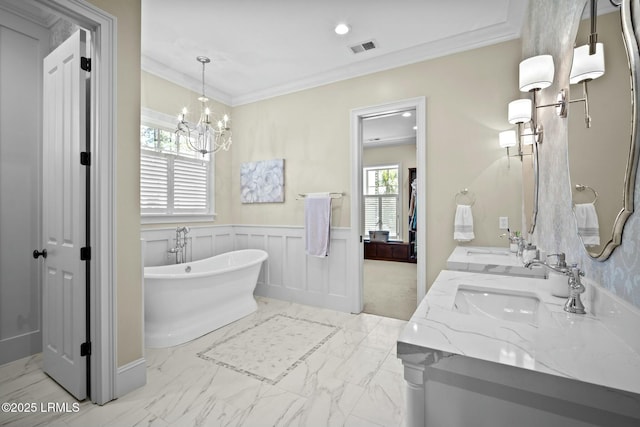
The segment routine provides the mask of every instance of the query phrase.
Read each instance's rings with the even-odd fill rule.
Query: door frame
[[[116,398],[117,351],[116,328],[116,219],[116,119],[117,21],[115,17],[82,0],[32,0],[38,7],[60,15],[90,32],[92,72],[90,88],[90,130],[92,161],[90,170],[92,199],[90,203],[90,213],[92,244],[91,293],[90,308],[92,354],[89,374],[92,378],[90,394],[92,402],[103,404]]]
[[[417,299],[418,303],[423,299],[426,293],[426,217],[425,213],[426,205],[426,98],[422,96],[366,107],[352,109],[350,115],[351,136],[350,140],[351,156],[351,248],[350,252],[357,255],[357,261],[350,269],[352,278],[351,283],[355,283],[351,297],[352,305],[351,312],[360,313],[363,309],[364,304],[363,295],[363,275],[364,253],[363,237],[361,232],[362,222],[362,158],[363,154],[362,137],[362,119],[371,116],[396,111],[411,109],[416,109],[416,165],[417,169],[416,178],[421,197],[417,197],[417,211],[418,209],[416,238],[417,278]]]

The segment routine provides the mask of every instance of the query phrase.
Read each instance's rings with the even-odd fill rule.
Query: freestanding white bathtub
[[[152,348],[160,348],[173,346],[192,340],[241,318],[257,310],[257,305],[253,296],[261,266],[269,256],[264,250],[248,249],[230,252],[194,262],[144,268],[145,322],[145,346]]]

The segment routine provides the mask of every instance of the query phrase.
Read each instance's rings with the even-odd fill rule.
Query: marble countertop
[[[600,287],[588,284],[582,300],[587,310],[585,315],[572,314],[562,311],[566,299],[552,296],[548,288],[549,281],[533,278],[492,275],[457,271],[442,271],[437,278],[398,339],[398,357],[402,359],[418,349],[425,352],[424,363],[428,364],[451,355],[460,355],[482,360],[640,394],[640,336],[637,332],[640,315],[634,307],[621,309],[618,302],[610,303]],[[541,303],[538,325],[500,320],[452,311],[455,297],[459,285],[493,288],[497,290],[512,290],[536,294]]]
[[[546,277],[546,270],[536,265],[531,269],[525,268],[521,258],[517,257],[515,253],[510,252],[509,248],[495,247],[467,246],[457,246],[447,260],[447,266],[448,270],[468,271],[484,273],[531,277]]]

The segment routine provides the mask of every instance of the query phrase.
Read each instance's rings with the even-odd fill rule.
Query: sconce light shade
[[[527,122],[531,120],[532,112],[532,101],[529,99],[519,99],[509,103],[508,108],[508,119],[509,123],[514,124],[523,123]]]
[[[604,54],[603,43],[596,43],[596,53],[589,56],[589,44],[574,48],[573,61],[570,74],[570,84],[576,84],[588,80],[592,80],[602,76],[605,72]]]
[[[522,92],[527,92],[548,87],[552,84],[554,76],[554,65],[552,55],[539,55],[523,60],[519,66],[519,87]]]
[[[523,132],[521,141],[523,146],[532,145],[534,144],[535,140],[535,135],[532,128],[530,123],[523,125]]]
[[[499,133],[499,143],[502,148],[512,147],[516,145],[516,134],[515,130],[507,130]]]

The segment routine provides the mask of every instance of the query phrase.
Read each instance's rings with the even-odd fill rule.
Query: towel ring
[[[576,190],[581,192],[587,189],[591,190],[593,192],[594,198],[593,202],[591,203],[595,204],[598,198],[598,194],[596,190],[593,188],[587,185],[580,184],[576,184],[575,187]]]
[[[465,188],[456,193],[455,197],[455,201],[457,205],[460,205],[460,199],[465,197],[468,198],[468,204],[469,206],[473,206],[475,202],[475,197],[471,195],[468,189],[466,188]]]

